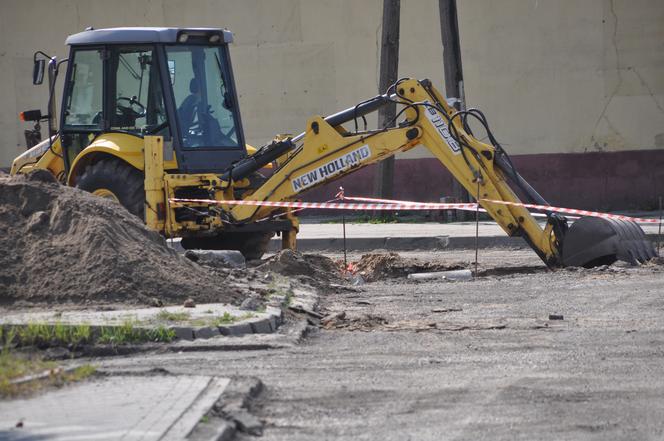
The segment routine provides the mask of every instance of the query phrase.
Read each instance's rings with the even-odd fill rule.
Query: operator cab
[[[71,48],[63,98],[60,130],[67,168],[78,153],[103,133],[118,132],[140,137],[151,135],[163,135],[167,147],[171,146],[176,155],[179,171],[183,173],[221,172],[234,162],[247,156],[228,47],[233,35],[227,30],[202,28],[192,29],[164,28],[114,28],[110,29],[89,30],[70,36],[66,42]],[[164,152],[167,159],[170,152]]]

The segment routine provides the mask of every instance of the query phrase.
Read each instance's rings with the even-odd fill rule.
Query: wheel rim
[[[100,188],[93,191],[92,194],[99,197],[112,200],[119,203],[118,199],[114,193],[108,189],[104,188]]]

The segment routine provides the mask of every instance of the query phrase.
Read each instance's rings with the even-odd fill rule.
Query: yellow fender
[[[68,185],[75,185],[76,179],[91,162],[96,158],[100,156],[111,156],[116,157],[126,162],[137,169],[142,171],[144,168],[144,158],[143,154],[144,142],[142,138],[122,133],[106,133],[99,136],[89,145],[78,154],[72,163],[67,181]]]

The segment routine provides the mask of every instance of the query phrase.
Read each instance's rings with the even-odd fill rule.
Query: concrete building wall
[[[467,104],[484,110],[497,137],[522,166],[522,173],[555,202],[609,208],[653,203],[664,174],[664,2],[653,0],[459,0],[459,20]],[[248,142],[261,145],[276,133],[299,133],[309,115],[330,113],[352,105],[377,93],[381,0],[0,0],[0,152],[0,166],[7,166],[23,148],[23,125],[16,117],[21,110],[46,106],[46,88],[31,86],[32,54],[36,49],[66,57],[65,37],[89,26],[226,26],[235,33],[236,41],[231,50]],[[428,77],[444,91],[437,0],[402,0],[400,74],[419,78]],[[397,196],[433,200],[449,192],[450,178],[425,151],[416,149],[399,156],[397,167]],[[368,169],[342,181],[356,193],[370,194],[373,170]],[[310,198],[329,197],[330,187],[312,193]]]

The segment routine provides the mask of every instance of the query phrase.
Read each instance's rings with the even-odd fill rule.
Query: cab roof
[[[233,33],[227,30],[218,28],[180,28],[158,27],[119,27],[121,28],[91,29],[75,34],[69,36],[66,41],[66,45],[94,45],[109,44],[178,43],[178,37],[182,34],[187,34],[193,36],[208,36],[219,35],[219,43],[231,43],[233,40]]]

